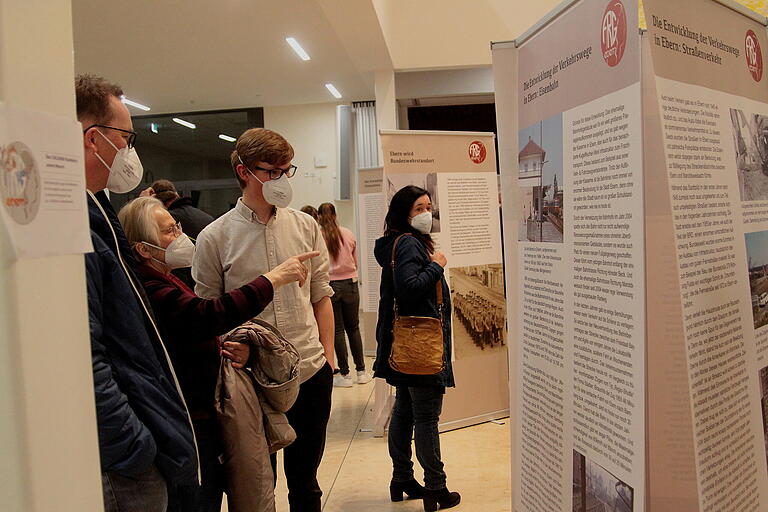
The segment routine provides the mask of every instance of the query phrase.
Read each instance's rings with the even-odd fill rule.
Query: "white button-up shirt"
[[[244,204],[240,198],[234,208],[207,226],[198,236],[192,270],[197,295],[204,298],[214,298],[239,287],[268,272],[290,257],[310,251],[320,251],[320,256],[304,262],[310,271],[303,288],[296,283],[284,285],[275,292],[273,300],[258,317],[278,328],[285,337],[295,345],[301,356],[300,381],[304,382],[313,376],[326,362],[312,305],[327,296],[333,296],[333,291],[329,284],[329,257],[319,225],[311,216],[290,208],[277,208],[268,222],[263,224],[254,212]]]

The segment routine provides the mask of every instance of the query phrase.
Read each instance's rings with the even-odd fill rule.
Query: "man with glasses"
[[[199,297],[213,298],[248,283],[256,276],[267,273],[292,255],[320,250],[320,256],[307,261],[308,279],[302,288],[295,283],[281,287],[259,317],[278,328],[287,339],[294,343],[301,356],[300,375],[301,386],[297,401],[286,415],[297,436],[296,441],[284,450],[284,470],[289,491],[290,511],[295,512],[319,512],[322,493],[317,481],[317,471],[324,451],[327,422],[330,414],[334,356],[334,319],[330,297],[334,294],[329,282],[329,257],[318,223],[308,215],[288,207],[292,197],[290,179],[297,171],[292,162],[294,150],[282,136],[270,130],[258,128],[248,130],[240,136],[231,155],[231,163],[242,192],[235,207],[206,227],[198,237],[192,272],[196,284],[195,291]]]
[[[136,138],[129,112],[121,101],[122,89],[101,78],[89,75],[79,75],[75,84],[78,121],[83,125],[84,156],[90,227],[94,251],[85,256],[94,387],[105,510],[109,512],[165,512],[168,502],[167,485],[194,485],[198,480],[197,452],[190,418],[170,360],[154,321],[142,287],[134,272],[135,262],[121,225],[104,191],[123,193],[135,188],[142,179],[142,166],[133,146]]]

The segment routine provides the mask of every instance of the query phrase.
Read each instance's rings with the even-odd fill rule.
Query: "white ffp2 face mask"
[[[143,176],[143,167],[137,153],[134,148],[126,148],[118,149],[101,131],[96,130],[117,152],[111,166],[107,165],[100,155],[96,152],[95,155],[109,170],[109,175],[106,188],[111,192],[118,193],[126,193],[137,187],[141,181]]]
[[[279,179],[262,182],[256,178],[256,179],[262,183],[262,194],[267,202],[277,207],[284,208],[288,206],[292,199],[292,188],[289,179],[286,175],[282,175]]]
[[[165,263],[171,270],[179,268],[191,267],[195,252],[195,246],[187,235],[183,233],[175,239],[164,249],[156,245],[146,242],[141,243],[165,252]]]
[[[278,179],[272,179],[266,182],[262,181],[243,163],[242,159],[238,156],[240,162],[252,177],[262,184],[262,194],[266,202],[277,207],[284,208],[289,205],[292,199],[292,188],[288,177],[284,174]]]
[[[418,231],[423,234],[429,234],[431,230],[432,226],[432,213],[429,211],[423,212],[415,216],[410,219],[410,225]]]

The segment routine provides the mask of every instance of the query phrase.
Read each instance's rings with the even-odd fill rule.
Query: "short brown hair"
[[[111,120],[112,114],[110,110],[110,97],[113,96],[119,99],[123,96],[123,90],[119,85],[113,84],[98,76],[89,74],[80,74],[75,78],[76,101],[77,117],[79,121],[88,120],[94,123],[101,124],[105,124]]]
[[[173,200],[179,197],[179,195],[174,184],[170,180],[164,179],[159,179],[150,185],[154,192],[154,196],[165,204],[169,201]]]
[[[231,155],[231,164],[241,188],[245,188],[246,183],[237,175],[236,168],[240,161],[249,168],[258,162],[262,162],[277,166],[284,164],[292,160],[294,156],[294,150],[288,141],[279,134],[271,130],[263,128],[252,128],[241,134],[236,143],[236,148]]]

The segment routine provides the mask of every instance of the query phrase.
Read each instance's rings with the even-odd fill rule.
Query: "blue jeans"
[[[409,387],[396,386],[396,397],[388,434],[388,445],[393,464],[393,481],[404,482],[414,478],[411,445],[411,438],[414,437],[417,458],[424,471],[425,487],[431,491],[446,488],[446,477],[441,459],[438,426],[445,388],[441,386]]]
[[[110,472],[102,473],[102,481],[105,512],[165,512],[168,500],[166,482],[155,466],[153,464],[147,471],[138,476],[133,478]]]

